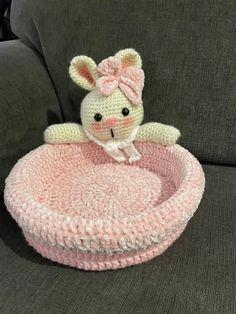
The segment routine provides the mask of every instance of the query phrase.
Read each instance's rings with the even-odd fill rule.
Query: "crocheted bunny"
[[[82,126],[76,123],[68,123],[52,125],[47,128],[44,133],[45,142],[54,144],[59,143],[86,142],[85,141],[91,140],[103,147],[105,151],[117,161],[120,162],[125,161],[127,156],[130,163],[139,160],[141,156],[133,144],[133,140],[142,141],[152,141],[157,142],[163,145],[170,145],[175,143],[180,136],[180,132],[176,128],[158,123],[148,123],[141,125],[143,118],[142,92],[144,85],[144,71],[141,69],[142,63],[140,55],[133,49],[124,49],[115,54],[115,55],[104,60],[97,66],[95,62],[90,58],[86,56],[78,56],[72,59],[69,69],[70,76],[74,82],[84,89],[90,91],[83,100],[81,104],[81,114]]]

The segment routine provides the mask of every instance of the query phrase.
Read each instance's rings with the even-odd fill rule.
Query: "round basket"
[[[7,179],[4,195],[5,203],[10,213],[22,229],[27,242],[45,257],[57,262],[79,268],[89,270],[117,269],[147,261],[160,254],[170,246],[184,230],[188,221],[198,207],[204,190],[205,180],[202,168],[197,159],[185,149],[178,145],[166,147],[150,142],[134,143],[142,156],[141,160],[131,165],[127,163],[118,163],[106,154],[102,148],[91,142],[80,144],[65,144],[55,145],[45,144],[29,153],[17,162]]]

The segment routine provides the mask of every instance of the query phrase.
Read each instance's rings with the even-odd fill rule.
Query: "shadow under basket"
[[[175,145],[166,147],[150,142],[135,142],[135,146],[142,155],[142,159],[131,165],[127,163],[118,163],[106,154],[102,148],[91,142],[80,144],[65,144],[55,145],[45,144],[32,151],[18,161],[7,178],[4,196],[6,207],[21,228],[28,243],[43,256],[63,264],[82,269],[91,270],[117,269],[144,262],[162,253],[180,236],[198,206],[203,194],[205,182],[203,170],[197,159],[181,146]]]

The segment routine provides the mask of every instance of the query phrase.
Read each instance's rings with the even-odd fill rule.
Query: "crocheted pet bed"
[[[92,142],[85,143],[52,145],[45,144],[31,152],[18,161],[7,178],[4,197],[7,208],[22,229],[25,237],[29,244],[45,257],[57,262],[79,268],[90,270],[116,269],[140,263],[149,260],[165,251],[180,235],[185,228],[187,223],[197,208],[203,193],[205,180],[201,166],[195,157],[191,155],[188,151],[177,144],[165,147],[151,142],[136,142],[135,145],[143,158],[131,165],[127,162],[119,164],[98,145]]]
[[[121,268],[146,261],[160,254],[178,238],[185,228],[188,221],[197,208],[203,193],[204,185],[204,176],[200,163],[186,150],[176,144],[181,132],[174,127],[155,122],[142,124],[144,109],[142,99],[142,92],[144,85],[144,74],[141,57],[134,49],[130,48],[119,51],[113,56],[106,58],[97,66],[94,60],[84,55],[73,57],[69,69],[70,76],[75,83],[89,92],[82,101],[80,112],[82,125],[75,123],[66,123],[49,126],[44,133],[45,144],[22,158],[15,166],[6,181],[5,202],[9,211],[22,229],[28,243],[44,256],[57,262],[89,270],[97,270]]]

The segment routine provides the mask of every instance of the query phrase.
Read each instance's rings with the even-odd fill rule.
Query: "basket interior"
[[[169,151],[158,145],[151,144],[141,145],[137,146],[142,155],[141,160],[131,165],[127,163],[120,164],[114,161],[99,147],[95,144],[90,143],[88,144],[80,144],[51,146],[44,150],[34,158],[28,159],[28,166],[24,169],[25,185],[27,192],[34,198],[35,202],[42,204],[50,210],[87,219],[108,218],[112,219],[123,218],[127,216],[134,216],[143,212],[150,210],[170,198],[178,190],[185,175],[184,167],[181,162],[180,158]]]

